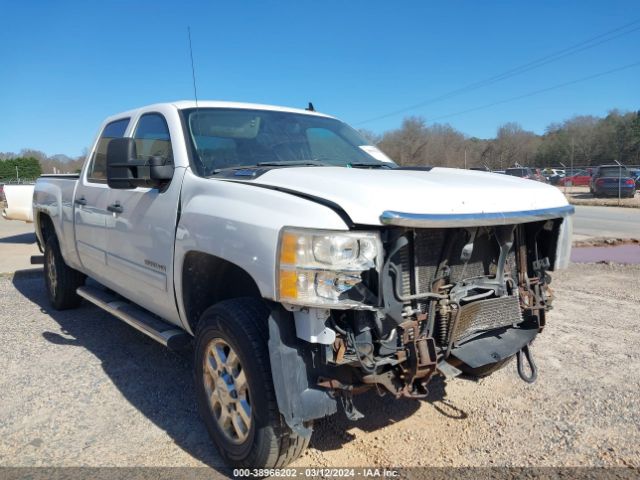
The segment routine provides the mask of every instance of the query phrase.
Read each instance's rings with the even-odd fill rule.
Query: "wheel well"
[[[55,234],[55,229],[52,221],[49,215],[41,212],[38,216],[38,225],[40,230],[43,243],[46,243],[47,239],[51,234]]]
[[[183,303],[192,332],[195,333],[197,324],[203,312],[209,307],[223,300],[242,297],[251,297],[262,298],[258,287],[250,274],[240,267],[228,261],[212,255],[200,252],[189,252],[185,257],[182,272],[182,291]]]

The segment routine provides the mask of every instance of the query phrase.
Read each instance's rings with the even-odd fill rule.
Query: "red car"
[[[584,171],[579,171],[574,174],[570,176],[567,176],[559,180],[559,185],[566,186],[589,186],[590,184],[591,176],[589,172],[582,170]]]

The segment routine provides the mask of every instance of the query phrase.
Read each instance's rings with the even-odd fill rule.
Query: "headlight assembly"
[[[381,240],[376,232],[355,232],[325,231],[285,228],[280,236],[278,278],[279,300],[286,303],[310,306],[330,306],[336,308],[356,308],[365,306],[359,302],[350,298],[347,292],[362,282],[362,273],[379,267],[382,255]]]

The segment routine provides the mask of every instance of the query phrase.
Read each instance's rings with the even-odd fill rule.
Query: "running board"
[[[122,299],[118,296],[101,289],[89,286],[84,286],[77,289],[77,294],[102,309],[118,318],[143,333],[162,344],[173,350],[179,350],[187,346],[191,338],[186,332],[174,326],[164,322],[141,308]]]

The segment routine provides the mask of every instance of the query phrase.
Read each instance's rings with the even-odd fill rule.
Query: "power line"
[[[560,50],[505,71],[501,73],[467,85],[422,102],[409,106],[359,122],[354,125],[359,125],[386,118],[410,111],[439,101],[454,97],[459,95],[506,79],[540,67],[566,57],[597,46],[633,32],[640,30],[640,25],[630,29],[629,28],[640,23],[640,18],[633,21]]]
[[[548,87],[505,99],[453,113],[432,118],[430,121],[435,121],[479,110],[514,101],[536,95],[571,85],[579,83],[604,76],[635,67],[640,66],[640,61],[609,70],[584,77]]]

